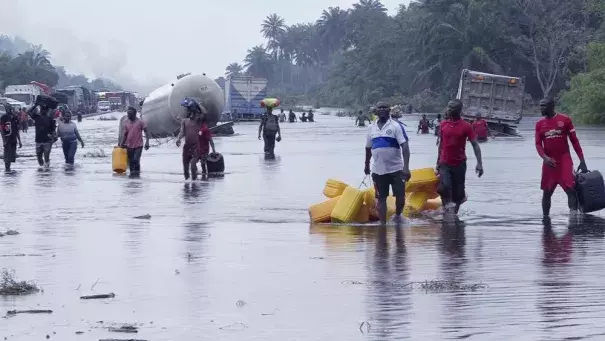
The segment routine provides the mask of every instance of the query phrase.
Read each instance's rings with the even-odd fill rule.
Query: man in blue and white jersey
[[[399,223],[403,220],[402,214],[405,203],[405,183],[410,177],[409,164],[410,152],[408,144],[408,138],[403,124],[390,118],[390,108],[386,103],[381,102],[377,103],[377,113],[378,119],[370,125],[367,137],[366,148],[365,167],[364,171],[367,176],[371,173],[375,188],[378,201],[378,212],[381,223],[386,224],[387,207],[386,200],[389,194],[389,187],[392,187],[393,193],[396,199],[396,210],[394,220]],[[370,172],[370,159],[374,157],[372,172]]]

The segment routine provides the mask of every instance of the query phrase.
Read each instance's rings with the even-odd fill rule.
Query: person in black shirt
[[[2,129],[2,136],[4,151],[5,172],[10,172],[11,164],[16,161],[16,155],[17,143],[20,149],[22,147],[19,130],[20,126],[19,117],[10,105],[6,104],[4,105],[6,113],[0,117],[0,125]]]
[[[50,110],[48,106],[42,104],[37,101],[28,111],[34,121],[35,131],[36,154],[38,161],[40,167],[49,168],[50,166],[50,155],[53,143],[56,141],[56,122],[50,114]],[[35,109],[39,106],[39,113],[37,113]]]

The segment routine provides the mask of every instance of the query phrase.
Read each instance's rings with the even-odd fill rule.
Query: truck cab
[[[468,121],[473,121],[478,113],[487,122],[490,129],[494,134],[502,136],[518,136],[517,127],[523,116],[523,104],[525,85],[525,80],[521,77],[514,77],[503,75],[498,75],[485,73],[464,69],[462,72],[459,84],[457,98],[463,102],[463,118]]]

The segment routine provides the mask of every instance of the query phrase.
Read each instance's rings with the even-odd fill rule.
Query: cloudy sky
[[[205,73],[215,78],[224,74],[225,66],[231,62],[242,62],[248,48],[265,42],[259,31],[261,22],[269,13],[276,13],[285,18],[287,24],[315,21],[324,9],[330,6],[349,8],[356,0],[307,0],[303,1],[283,0],[128,0],[83,1],[79,0],[0,0],[0,33],[18,35],[35,44],[42,44],[51,52],[54,65],[64,65],[71,73],[83,73],[89,76],[105,76],[127,83],[135,80],[139,83],[162,83],[182,72]],[[409,0],[382,0],[393,15],[401,3],[409,3]]]

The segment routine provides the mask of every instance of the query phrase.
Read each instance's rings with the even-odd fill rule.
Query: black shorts
[[[487,142],[488,140],[488,138],[486,137],[477,137],[477,141],[480,142]]]
[[[6,163],[12,163],[16,162],[16,158],[17,142],[10,142],[4,145],[4,153],[3,155],[5,164]]]
[[[465,160],[462,163],[456,166],[451,166],[443,164],[439,165],[439,184],[438,191],[440,195],[451,199],[455,203],[461,204],[460,203],[464,202],[465,194],[465,181],[467,165]]]
[[[372,178],[374,185],[376,194],[376,198],[380,198],[384,199],[389,196],[389,188],[392,187],[394,197],[398,194],[405,195],[405,183],[403,175],[403,171],[398,171],[396,172],[380,175],[373,173]]]

